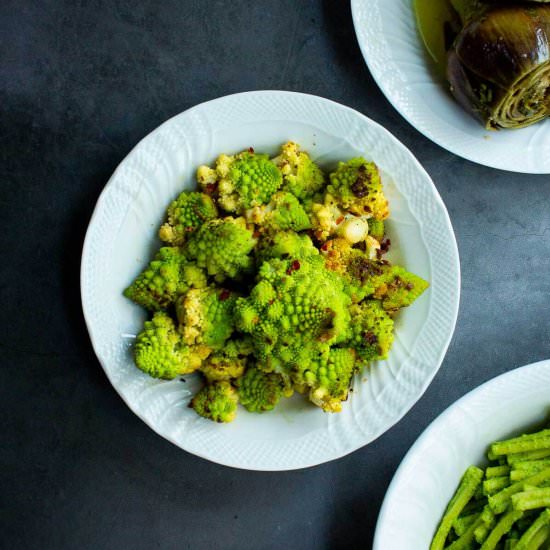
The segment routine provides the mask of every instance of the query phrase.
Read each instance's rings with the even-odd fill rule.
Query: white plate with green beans
[[[407,550],[514,549],[550,549],[550,359],[516,369],[493,379],[467,394],[442,413],[423,433],[407,454],[392,480],[379,515],[373,550],[399,549]]]

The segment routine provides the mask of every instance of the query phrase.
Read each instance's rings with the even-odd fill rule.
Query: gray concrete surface
[[[417,133],[387,102],[371,78],[356,44],[347,0],[261,0],[257,2],[209,0],[17,0],[4,0],[0,7],[1,36],[0,91],[2,114],[0,209],[0,323],[0,424],[0,547],[8,549],[173,549],[370,548],[381,500],[396,468],[413,441],[433,418],[464,393],[496,375],[523,364],[550,357],[550,176],[516,175],[482,167],[453,156]],[[129,410],[108,383],[91,349],[81,313],[79,293],[79,264],[82,241],[94,203],[112,171],[137,141],[167,118],[199,102],[234,92],[268,88],[295,90],[321,95],[357,109],[387,127],[415,153],[433,178],[449,210],[457,236],[462,261],[463,291],[457,329],[442,368],[422,399],[399,424],[374,443],[338,461],[307,470],[285,473],[255,473],[224,468],[187,454],[156,435]]]

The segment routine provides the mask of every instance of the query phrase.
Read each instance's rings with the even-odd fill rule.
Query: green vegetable
[[[250,368],[246,372],[238,381],[238,387],[239,399],[242,405],[250,412],[263,412],[271,410],[277,405],[282,396],[289,394],[289,390],[282,376],[276,373],[267,373],[255,368]]]
[[[521,492],[515,494],[511,496],[512,505],[515,510],[525,511],[526,510],[532,510],[537,508],[550,507],[550,488],[543,488],[541,489],[534,489]]]
[[[218,214],[215,204],[210,196],[204,193],[184,191],[170,205],[167,210],[167,221],[161,227],[159,231],[159,238],[168,243],[175,245],[182,245],[190,234],[203,224],[207,220],[216,218]]]
[[[523,534],[515,547],[515,550],[530,550],[534,548],[538,548],[548,537],[549,533],[550,517],[550,509],[543,510],[537,518]],[[542,540],[536,540],[542,538]]]
[[[190,347],[183,343],[181,336],[177,332],[173,320],[165,312],[156,312],[150,321],[145,321],[143,331],[137,336],[134,348],[134,356],[136,365],[144,372],[155,378],[172,379],[179,375],[188,374],[194,371],[200,366],[202,357]]]
[[[499,442],[493,443],[490,448],[490,452],[495,456],[505,455],[509,454],[550,449],[550,429],[547,429],[535,434],[523,435],[519,437]]]
[[[447,75],[455,99],[469,112],[484,123],[487,129],[520,128],[536,123],[550,116],[550,104],[548,100],[550,89],[550,5],[521,3],[490,7],[479,13],[466,7],[463,16],[466,22],[455,41],[453,47],[448,56]]]
[[[430,550],[443,550],[445,546],[445,542],[453,523],[459,516],[461,512],[473,495],[483,479],[484,471],[474,466],[470,466],[466,471],[455,494],[449,503],[430,546]]]
[[[159,251],[152,262],[148,266],[124,292],[125,296],[148,310],[155,311],[164,309],[174,302],[178,296],[182,295],[191,288],[201,288],[207,285],[206,273],[195,264],[187,260],[178,247],[163,247]]]
[[[213,276],[217,282],[221,282],[228,278],[235,278],[251,270],[253,266],[253,260],[250,254],[256,243],[251,231],[247,228],[243,219],[226,218],[222,220],[218,219],[209,221],[202,225],[189,239],[184,249],[185,255],[196,262],[198,266],[206,269],[208,275]]]
[[[190,404],[200,416],[219,422],[229,422],[235,417],[238,401],[251,413],[272,410],[282,398],[297,391],[328,413],[340,411],[351,390],[354,375],[373,361],[387,358],[393,341],[394,317],[398,309],[412,303],[428,285],[425,281],[380,258],[388,250],[383,220],[389,213],[377,166],[360,158],[339,164],[328,182],[323,172],[297,144],[288,141],[274,160],[250,150],[234,155],[220,155],[213,166],[200,166],[196,177],[202,191],[184,191],[169,206],[158,236],[174,246],[165,246],[123,294],[154,313],[137,336],[133,351],[136,366],[153,377],[170,379],[197,371],[206,384]],[[456,519],[458,532],[467,532],[466,521]]]
[[[310,198],[325,187],[325,176],[321,169],[314,163],[306,152],[300,150],[299,146],[293,142],[289,142],[282,146],[280,155],[276,157],[273,161],[279,168],[283,176],[283,189],[288,191],[301,200]]]
[[[523,513],[517,510],[513,510],[503,515],[481,546],[481,550],[494,550],[504,535],[506,535],[512,528],[515,522],[520,519]]]
[[[195,396],[189,405],[201,416],[216,422],[225,423],[233,421],[236,415],[238,399],[237,391],[226,381],[220,381],[205,385]]]

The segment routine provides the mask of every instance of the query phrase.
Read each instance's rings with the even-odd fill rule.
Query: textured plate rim
[[[462,150],[460,146],[448,142],[444,136],[437,135],[430,129],[429,125],[420,123],[414,119],[414,117],[407,112],[386,84],[384,78],[374,70],[367,49],[366,42],[359,20],[358,12],[360,3],[367,0],[351,0],[352,17],[357,40],[362,55],[371,75],[386,98],[396,111],[413,127],[433,142],[444,149],[460,157],[480,165],[500,170],[514,173],[535,174],[548,174],[550,172],[535,168],[531,169],[523,167],[516,169],[510,166],[502,167],[498,162],[485,157],[481,154],[478,156],[472,153],[468,153]],[[468,116],[466,112],[464,116]],[[546,122],[550,122],[548,118]]]
[[[390,512],[391,502],[398,493],[399,487],[405,478],[405,471],[409,462],[422,452],[422,448],[431,437],[432,433],[437,431],[453,414],[455,410],[471,400],[475,400],[486,392],[497,389],[501,391],[500,400],[510,397],[513,385],[510,381],[522,377],[528,372],[535,372],[539,370],[550,369],[550,358],[516,368],[492,378],[473,389],[455,401],[436,417],[423,431],[413,444],[400,463],[388,487],[378,516],[373,543],[373,550],[387,550],[382,548],[380,540],[383,527]],[[497,398],[494,394],[492,400]],[[518,398],[517,393],[513,398]]]
[[[116,167],[99,196],[90,219],[83,244],[80,274],[81,302],[83,314],[90,339],[95,354],[110,383],[129,409],[157,434],[183,450],[211,462],[234,468],[255,471],[288,471],[308,468],[339,459],[369,444],[388,431],[404,417],[423,395],[440,368],[455,331],[459,308],[461,289],[461,275],[459,253],[456,238],[447,209],[432,179],[410,150],[388,130],[378,123],[356,110],[329,99],[311,94],[281,90],[259,90],[230,94],[200,103],[169,118],[142,138],[127,154]],[[224,101],[230,98],[245,97],[268,94],[280,94],[290,97],[300,97],[329,104],[333,107],[349,111],[383,133],[399,148],[406,154],[430,186],[433,198],[441,209],[451,240],[451,246],[454,253],[452,270],[456,280],[456,296],[452,305],[450,330],[437,358],[437,366],[424,380],[413,400],[407,403],[389,425],[375,433],[368,441],[362,441],[349,447],[342,452],[334,452],[324,458],[311,460],[289,465],[268,467],[262,466],[246,466],[218,457],[214,458],[206,454],[190,450],[167,434],[163,433],[139,411],[131,403],[121,392],[114,382],[98,350],[98,344],[94,334],[93,327],[86,303],[84,288],[84,280],[86,272],[86,258],[91,244],[90,229],[99,216],[108,189],[120,168],[145,140],[150,138],[181,115],[204,108],[210,104]]]

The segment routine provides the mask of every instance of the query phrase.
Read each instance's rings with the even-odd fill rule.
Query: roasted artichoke
[[[550,116],[550,4],[541,0],[537,2],[481,2],[477,0],[454,0],[453,4],[463,19],[464,25],[448,54],[447,75],[454,97],[464,108],[482,121],[487,129],[520,128],[536,123]]]

